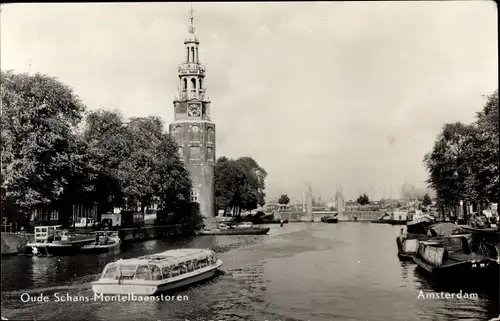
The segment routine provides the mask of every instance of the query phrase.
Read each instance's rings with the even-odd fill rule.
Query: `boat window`
[[[181,265],[180,267],[179,265],[179,270],[180,274],[184,274],[187,273],[187,269],[186,265]]]
[[[136,265],[120,265],[118,271],[118,273],[117,278],[126,279],[133,279],[134,273],[135,275]]]
[[[172,278],[173,277],[175,277],[181,274],[180,268],[179,266],[175,266],[171,271]]]
[[[191,272],[194,271],[194,263],[192,262],[187,262],[186,264],[187,272]]]
[[[150,265],[150,268],[153,281],[154,280],[161,280],[162,278],[162,273],[160,267],[156,265]]]
[[[163,271],[162,276],[163,274],[163,279],[167,279],[172,277],[172,276],[171,272],[170,267],[164,267],[162,273]]]
[[[141,266],[137,266],[134,279],[147,280],[151,280],[151,272],[148,265],[139,265]]]
[[[207,266],[208,264],[208,259],[206,258],[198,261],[199,267],[199,268],[203,268]]]
[[[117,271],[117,266],[115,265],[111,265],[107,267],[104,272],[102,278],[109,279],[113,279],[116,277]]]

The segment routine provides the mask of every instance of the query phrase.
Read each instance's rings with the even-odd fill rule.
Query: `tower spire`
[[[189,17],[190,19],[189,33],[193,34],[195,33],[194,20],[194,10],[192,6],[192,3],[190,3]]]

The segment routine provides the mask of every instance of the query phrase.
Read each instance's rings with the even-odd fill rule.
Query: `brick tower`
[[[174,120],[168,127],[179,147],[180,156],[190,174],[193,186],[191,200],[200,204],[200,213],[206,218],[215,217],[215,192],[214,177],[215,155],[215,125],[210,118],[210,101],[204,85],[205,69],[199,62],[199,42],[195,35],[195,30],[193,22],[193,11],[191,8],[190,15],[189,37],[184,41],[185,47],[185,61],[178,67],[179,87],[174,103]]]

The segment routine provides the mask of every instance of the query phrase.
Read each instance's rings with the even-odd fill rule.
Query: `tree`
[[[183,212],[188,211],[186,206],[190,203],[191,183],[188,173],[179,157],[177,146],[169,134],[165,132],[162,122],[158,117],[131,118],[127,124],[119,112],[98,110],[88,114],[84,137],[88,143],[94,166],[98,172],[98,193],[96,197],[107,211],[115,207],[121,207],[127,210],[144,212],[145,208],[156,203],[162,210],[160,216],[173,212]]]
[[[221,209],[225,211],[225,215],[228,208],[229,208],[236,190],[236,186],[234,185],[234,181],[236,178],[236,170],[234,165],[234,161],[229,159],[226,157],[220,157],[217,161],[215,165],[215,194],[217,209]]]
[[[93,183],[95,186],[94,200],[99,204],[99,213],[106,213],[112,211],[114,207],[120,207],[124,205],[124,196],[121,187],[121,180],[119,169],[120,164],[130,156],[130,149],[127,143],[126,128],[123,117],[119,112],[115,111],[96,110],[88,112],[83,132],[83,138],[87,146],[87,150],[89,157],[89,165],[93,168],[96,173]]]
[[[497,202],[500,198],[499,161],[500,140],[499,136],[499,106],[498,89],[492,94],[487,96],[487,100],[483,110],[476,115],[476,121],[474,125],[477,126],[477,131],[475,148],[472,155],[474,157],[473,162],[473,177],[469,180],[474,183],[474,188],[478,194],[484,195],[484,202]]]
[[[432,201],[429,195],[429,194],[426,193],[423,198],[422,201],[422,205],[425,206],[430,206],[432,203]]]
[[[222,157],[217,160],[215,168],[215,187],[217,208],[226,211],[232,207],[234,214],[239,215],[242,210],[252,210],[265,204],[265,179],[267,175],[264,169],[259,166],[256,161],[249,157],[243,157],[236,160],[229,159],[225,157]]]
[[[282,194],[279,199],[278,202],[280,204],[286,205],[289,204],[290,200],[287,194]]]
[[[64,194],[70,194],[76,197],[78,193],[74,191],[69,193],[68,189],[84,176],[84,160],[82,151],[85,147],[76,135],[76,127],[82,118],[85,107],[69,86],[63,84],[54,78],[39,74],[32,75],[1,71],[1,90],[3,111],[1,116],[2,178],[2,202],[14,204],[17,210],[25,215],[35,208],[46,207],[56,207],[65,202],[60,202]],[[85,190],[85,186],[79,185],[81,191]],[[67,211],[59,211],[63,216]]]
[[[2,210],[8,210],[13,221],[29,221],[29,214],[35,209],[58,210],[60,223],[68,227],[73,212],[72,206],[78,204],[90,207],[98,203],[101,214],[116,207],[137,210],[140,204],[141,211],[155,202],[167,214],[171,212],[182,214],[193,213],[190,200],[191,182],[189,175],[178,155],[178,147],[169,134],[165,132],[162,122],[158,117],[132,118],[127,124],[118,112],[100,110],[89,112],[82,130],[78,127],[84,115],[85,107],[69,87],[50,77],[40,74],[32,75],[1,72],[1,93],[3,112],[0,119],[1,127],[1,192]],[[245,164],[253,166],[248,159]]]
[[[364,193],[358,197],[357,202],[357,203],[361,205],[365,205],[369,204],[369,198],[367,194]]]
[[[163,137],[164,132],[162,123],[160,119],[156,117],[150,117],[148,118],[131,118],[125,127],[126,143],[125,149],[129,157],[121,161],[118,167],[123,194],[126,201],[125,205],[127,209],[135,211],[139,210],[137,207],[140,203],[140,211],[144,212],[145,207],[151,205],[153,202],[155,191],[155,184],[160,184],[159,177],[162,171],[169,171],[157,162],[164,162],[169,163],[169,157],[178,157],[177,148],[173,154],[168,154],[166,158],[162,157],[157,152],[163,138],[168,145],[168,137]]]
[[[443,131],[438,136],[431,152],[424,157],[424,162],[429,174],[428,184],[437,192],[438,205],[446,206],[456,206],[460,200],[479,205],[484,205],[489,202],[494,202],[499,199],[499,170],[498,166],[499,150],[499,128],[498,119],[499,115],[498,94],[498,88],[493,94],[487,97],[487,101],[482,111],[476,115],[476,120],[473,124],[467,125],[459,123],[447,124],[443,127]]]
[[[470,174],[472,167],[471,158],[474,148],[473,143],[476,129],[472,125],[467,125],[457,122],[458,123],[445,124],[442,132],[438,137],[431,152],[423,158],[429,174],[428,184],[436,191],[438,197],[445,206],[455,206],[458,202],[466,197],[466,181]]]
[[[153,199],[157,200],[159,207],[163,209],[162,214],[165,215],[172,213],[179,215],[185,215],[186,208],[190,208],[191,203],[190,198],[192,187],[192,183],[188,172],[180,158],[178,152],[178,146],[172,138],[170,134],[164,133],[160,138],[159,144],[154,155],[155,162],[153,164],[154,179],[153,186],[154,195]]]

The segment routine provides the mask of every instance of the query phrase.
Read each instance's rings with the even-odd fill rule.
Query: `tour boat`
[[[152,295],[186,286],[206,280],[214,276],[216,272],[223,264],[221,260],[216,258],[213,251],[205,249],[177,249],[151,255],[144,256],[133,259],[120,260],[107,264],[100,279],[92,283],[92,288],[95,294],[116,295],[121,294]]]
[[[59,255],[74,254],[80,251],[81,247],[95,240],[95,234],[73,234],[62,228],[61,224],[56,226],[35,226],[35,233],[34,242],[26,244],[27,251],[31,250],[33,255]]]
[[[117,232],[99,231],[94,234],[96,234],[96,239],[93,243],[85,245],[81,248],[83,252],[96,252],[100,253],[109,251],[119,249],[121,242]]]

